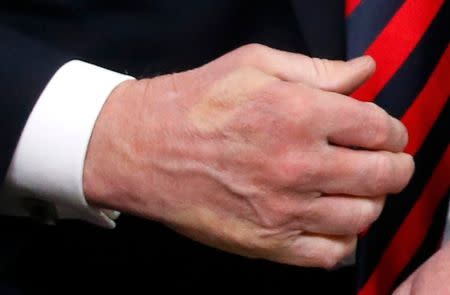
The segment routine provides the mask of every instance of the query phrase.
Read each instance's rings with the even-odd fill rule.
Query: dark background
[[[248,259],[219,251],[191,241],[157,224],[122,215],[115,230],[105,230],[89,225],[76,222],[62,222],[56,226],[40,226],[28,220],[14,221],[13,228],[19,229],[18,224],[21,224],[19,232],[12,232],[6,228],[1,229],[2,235],[15,240],[27,234],[26,242],[14,252],[9,251],[7,259],[11,262],[2,274],[4,284],[19,289],[25,294],[88,294],[95,289],[101,294],[142,294],[162,294],[171,291],[194,291],[204,293],[224,291],[236,292],[248,289],[252,292],[273,292],[277,294],[328,294],[333,291],[337,294],[353,294],[353,268],[346,268],[332,272],[316,269],[307,269],[273,263],[265,261]]]
[[[344,7],[341,1],[302,1],[304,7],[321,13],[322,19],[304,12],[300,22],[297,14],[302,13],[297,1],[278,0],[248,1],[235,0],[195,1],[162,0],[158,1],[76,0],[5,0],[0,3],[0,33],[10,37],[2,41],[5,48],[0,73],[6,80],[3,91],[16,95],[18,100],[28,96],[30,102],[27,107],[31,108],[36,95],[29,94],[31,84],[42,87],[50,77],[50,65],[56,67],[59,63],[76,58],[137,77],[147,77],[189,69],[203,64],[241,45],[257,42],[279,49],[325,57],[344,58],[343,22],[329,37],[310,29],[307,38],[302,30],[308,24],[330,25],[333,19],[327,15],[342,16],[343,12],[334,7]],[[300,293],[305,294],[353,294],[353,269],[349,268],[331,272],[317,269],[307,269],[248,259],[221,252],[186,239],[158,224],[124,215],[118,220],[116,230],[107,230],[79,222],[62,221],[55,226],[47,226],[25,219],[0,217],[0,287],[1,294],[89,294],[95,290],[98,294],[117,293],[123,294],[166,293],[172,290],[205,292],[236,291],[251,288],[251,293],[272,291],[276,294]],[[16,124],[17,116],[26,119],[27,114],[20,103],[9,111],[14,112],[9,123]],[[312,37],[317,39],[315,50],[311,51]]]

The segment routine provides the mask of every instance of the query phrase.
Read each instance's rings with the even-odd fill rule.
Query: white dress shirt
[[[98,116],[104,103],[113,89],[122,82],[134,78],[117,73],[80,61],[71,61],[60,68],[49,82],[36,103],[27,121],[15,150],[11,164],[7,172],[5,194],[0,209],[4,214],[23,215],[29,214],[22,205],[23,199],[31,196],[54,204],[59,218],[70,218],[81,219],[108,228],[113,228],[118,213],[91,207],[87,204],[83,191],[82,180],[84,161],[91,134]]]
[[[60,68],[48,84],[35,105],[22,133],[7,174],[6,183],[3,194],[7,195],[0,204],[0,211],[5,214],[24,215],[28,214],[21,205],[20,199],[31,196],[54,204],[59,218],[72,218],[84,220],[104,227],[111,228],[115,226],[114,219],[118,216],[118,212],[113,212],[92,207],[87,204],[83,191],[82,180],[84,161],[91,134],[98,116],[104,103],[113,89],[122,82],[133,77],[117,73],[80,61],[71,61]],[[445,238],[450,240],[449,214],[445,232]]]

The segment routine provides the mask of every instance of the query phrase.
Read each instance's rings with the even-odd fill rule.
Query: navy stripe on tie
[[[350,59],[364,54],[366,50],[392,18],[400,7],[406,0],[368,0],[366,1],[362,1],[352,14],[347,19],[347,58]]]
[[[403,65],[376,98],[375,102],[380,106],[386,110],[393,116],[399,118],[404,114],[423,88],[440,59],[448,44],[450,35],[450,2],[446,2],[432,23],[422,39]]]
[[[385,207],[381,216],[371,227],[370,234],[363,236],[358,243],[358,255],[357,262],[365,264],[359,269],[365,271],[358,274],[358,288],[362,287],[366,282],[378,263],[385,250],[385,249],[396,233],[399,227],[414,205],[432,174],[433,171],[438,164],[448,145],[448,137],[442,135],[448,133],[448,126],[450,126],[450,101],[445,106],[423,145],[415,157],[416,163],[416,170],[414,175],[406,189],[398,195],[394,196],[388,197]]]

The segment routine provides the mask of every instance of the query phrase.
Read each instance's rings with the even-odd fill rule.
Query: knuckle
[[[383,203],[382,201],[374,200],[367,200],[364,204],[360,210],[359,217],[357,221],[357,227],[358,233],[368,228],[380,215],[383,207]]]
[[[294,168],[293,169],[292,164],[282,158],[284,157],[277,157],[277,160],[271,160],[267,162],[266,168],[266,172],[265,174],[267,179],[272,181],[273,184],[280,187],[286,187],[292,182],[293,176],[292,176]]]
[[[326,75],[329,71],[327,64],[328,64],[328,60],[319,58],[311,58],[312,66],[313,64],[314,74],[318,77],[323,77],[323,75]]]
[[[234,79],[233,82],[240,83],[244,81],[248,82],[252,79],[258,79],[258,80],[264,77],[264,73],[257,68],[251,65],[241,65],[239,66],[233,70],[233,74],[232,77],[236,77],[240,79]]]
[[[369,226],[378,219],[384,207],[385,199],[384,197],[371,201],[368,210],[368,224],[362,229],[364,229],[368,226]]]
[[[322,211],[317,209],[317,207],[313,201],[309,200],[304,202],[302,207],[298,215],[298,217],[300,224],[302,228],[308,228],[318,223],[318,221],[322,220],[324,217]]]
[[[298,220],[298,212],[297,205],[290,202],[280,201],[279,204],[280,204],[275,212],[276,214],[276,229],[283,231],[287,229],[292,229],[301,230]]]
[[[282,183],[283,184],[287,185],[291,185],[295,183],[297,181],[298,177],[298,168],[293,162],[288,159],[284,159],[282,160],[281,160],[278,166],[278,172],[279,178]]]
[[[311,159],[302,157],[296,158],[292,155],[285,155],[277,162],[277,178],[283,186],[293,187],[291,186],[300,187],[307,187],[312,183],[314,183],[316,179],[321,177],[321,172],[320,165]]]
[[[356,250],[357,240],[357,236],[355,235],[356,236],[351,236],[347,241],[343,243],[341,255],[339,261],[341,261],[345,258],[352,254]]]
[[[325,89],[337,89],[342,83],[342,77],[335,75],[335,66],[346,63],[339,61],[333,61],[326,59],[316,58],[312,58],[311,61],[312,65],[313,81],[317,82],[319,87]]]
[[[373,158],[373,165],[371,165],[372,173],[372,177],[367,177],[366,181],[368,185],[368,193],[372,196],[382,195],[383,194],[388,193],[387,188],[389,184],[393,181],[391,176],[392,174],[392,164],[389,158],[383,154],[381,155],[376,155]]]
[[[322,255],[318,257],[318,263],[319,267],[330,270],[336,267],[339,262],[335,256],[326,255]]]
[[[214,101],[222,101],[228,104],[230,103],[234,106],[238,106],[242,105],[242,102],[249,100],[255,100],[264,94],[268,85],[274,81],[274,79],[256,67],[249,64],[241,64],[234,67],[224,76],[220,78],[220,80],[212,89],[214,96],[217,96]],[[253,118],[256,116],[248,116],[248,118]]]
[[[279,81],[275,77],[268,75],[258,67],[253,65],[250,63],[243,63],[234,68],[228,76],[224,78],[223,83],[227,85],[226,89],[235,93],[239,93],[239,91],[246,93],[247,95],[252,94],[253,98],[261,97],[265,98],[274,96],[273,90],[271,92],[269,86],[273,83]],[[229,84],[235,85],[235,89],[229,89]]]
[[[324,255],[317,255],[317,258],[316,256],[318,266],[325,269],[331,269],[333,268],[339,263],[337,255],[335,253],[334,247],[331,247],[328,251],[328,253]]]
[[[322,162],[318,160],[319,154],[315,155],[315,154],[320,152],[313,151],[315,152],[308,153],[300,158],[296,164],[297,170],[296,170],[298,178],[300,178],[300,185],[306,185],[317,182],[317,179],[323,178],[324,172]]]
[[[353,237],[347,241],[333,243],[330,247],[329,251],[329,255],[323,255],[321,260],[322,266],[326,269],[332,269],[336,267],[340,262],[354,252],[356,247],[356,237]]]
[[[264,216],[260,216],[260,221],[263,227],[269,229],[276,229],[288,219],[289,212],[283,202],[279,201],[279,196],[274,196],[271,200],[267,201],[265,205],[264,204],[265,209],[263,211]]]
[[[332,80],[334,79],[325,79],[330,76],[331,69],[329,60],[320,58],[311,58],[312,67],[313,71],[312,72],[314,80],[318,81],[322,81],[324,83],[332,83],[333,81]],[[322,85],[325,86],[327,85]]]
[[[354,231],[360,232],[368,223],[368,211],[366,207],[369,207],[366,205],[361,205],[355,210],[354,210],[350,219],[351,225],[348,226]]]
[[[257,43],[253,43],[242,46],[236,50],[246,58],[252,58],[256,60],[260,58],[265,58],[267,55],[268,51],[268,47],[264,45]]]

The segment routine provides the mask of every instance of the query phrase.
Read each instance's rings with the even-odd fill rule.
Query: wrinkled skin
[[[450,294],[450,243],[448,243],[421,266],[404,282],[400,285],[394,293],[394,295],[426,295],[430,294],[437,295],[446,295]]]
[[[125,81],[114,90],[99,116],[90,143],[84,169],[84,191],[90,203],[98,207],[114,209],[159,221],[191,238],[211,246],[245,256],[304,266],[332,267],[354,250],[357,234],[369,226],[380,215],[386,194],[400,192],[408,182],[415,168],[411,156],[402,153],[408,138],[405,127],[374,104],[361,102],[345,96],[364,82],[374,72],[375,64],[371,58],[365,57],[348,62],[322,60],[275,50],[259,45],[248,45],[231,52],[199,68],[185,72],[136,81]]]

